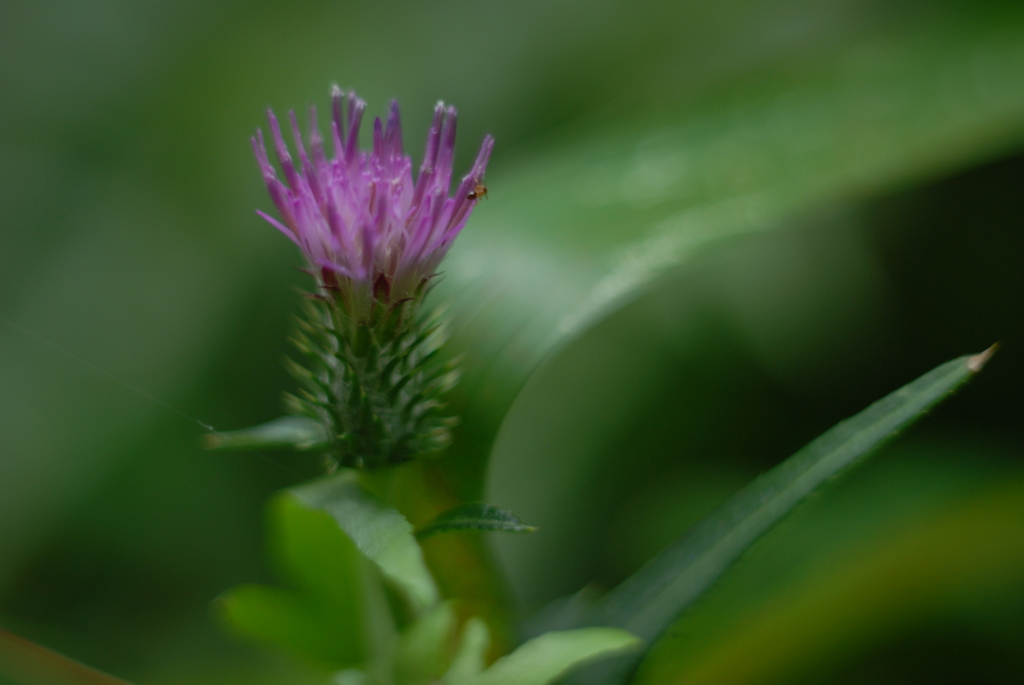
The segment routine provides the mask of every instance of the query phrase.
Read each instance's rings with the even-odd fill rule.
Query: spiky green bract
[[[442,397],[456,382],[459,374],[453,361],[441,359],[438,352],[446,336],[440,310],[421,315],[419,308],[428,287],[423,283],[413,298],[387,305],[377,300],[366,320],[355,319],[332,295],[310,297],[293,342],[305,358],[304,363],[289,361],[290,370],[302,386],[297,394],[287,396],[290,411],[322,421],[330,441],[326,454],[333,465],[371,469],[398,464],[440,450],[450,442],[450,429],[458,420],[444,415]]]

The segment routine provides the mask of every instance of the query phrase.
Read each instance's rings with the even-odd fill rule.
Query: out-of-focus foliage
[[[990,485],[956,503],[948,502],[927,510],[928,517],[876,532],[871,542],[857,544],[828,560],[798,571],[799,580],[778,583],[770,597],[756,590],[746,596],[747,606],[724,608],[720,601],[730,591],[716,592],[699,610],[681,620],[646,665],[638,683],[685,681],[699,683],[768,683],[804,679],[811,682],[831,682],[837,664],[846,666],[858,656],[915,632],[962,650],[960,658],[933,651],[930,658],[940,663],[924,664],[916,676],[909,675],[906,661],[889,678],[918,677],[951,682],[981,677],[997,681],[1001,668],[1019,666],[1019,620],[1003,602],[1019,607],[1019,579],[1024,566],[1024,553],[1017,542],[1024,533],[1024,498],[1019,474],[1008,482]],[[866,659],[862,673],[847,675],[868,682],[881,666]],[[753,582],[754,568],[744,568],[737,582]],[[758,549],[750,566],[762,568],[765,552]]]
[[[8,677],[18,682],[38,683],[43,682],[53,685],[131,685],[125,681],[93,669],[0,628],[0,677],[6,682]]]
[[[268,207],[246,142],[266,106],[303,108],[333,81],[359,90],[377,112],[399,96],[414,151],[439,96],[460,106],[463,167],[485,129],[499,140],[484,202],[454,252],[442,295],[453,300],[456,341],[470,352],[459,408],[466,416],[451,464],[466,493],[480,494],[484,459],[498,428],[486,500],[514,510],[541,531],[499,541],[515,592],[526,613],[593,580],[604,587],[619,581],[750,478],[825,429],[942,360],[1003,340],[1006,350],[977,384],[874,464],[804,508],[768,538],[658,647],[643,677],[657,683],[750,660],[764,679],[870,682],[950,679],[969,672],[975,682],[1019,677],[1021,585],[1011,542],[1019,532],[1019,491],[996,482],[1020,478],[1024,275],[1020,144],[1024,135],[1024,38],[1019,8],[997,3],[763,2],[286,3],[96,0],[10,3],[0,11],[0,316],[0,624],[111,672],[142,682],[298,682],[291,662],[228,641],[209,618],[209,601],[230,585],[270,580],[262,555],[261,508],[269,493],[315,474],[318,465],[301,456],[209,455],[198,450],[199,422],[226,430],[275,418],[287,379],[280,363],[302,276],[292,247],[253,217],[253,207]],[[546,363],[502,419],[527,373]],[[491,288],[458,293],[483,271]],[[785,647],[765,656],[765,638],[783,635]],[[916,594],[905,589],[915,576],[930,579]]]
[[[228,625],[245,637],[277,646],[286,646],[301,656],[335,669],[358,664],[370,658],[374,646],[366,643],[369,636],[394,627],[381,624],[380,615],[387,615],[373,603],[383,604],[382,590],[366,569],[356,546],[327,512],[306,507],[290,494],[282,494],[272,501],[269,511],[273,556],[279,567],[279,574],[292,588],[257,585],[246,585],[230,590],[217,600],[221,616]]]

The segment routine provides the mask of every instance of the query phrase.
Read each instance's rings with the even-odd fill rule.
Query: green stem
[[[474,615],[485,620],[491,633],[490,658],[496,658],[509,652],[518,641],[514,626],[516,617],[510,592],[503,573],[483,533],[479,531],[467,531],[429,537],[421,542],[426,561],[444,597],[458,600],[457,609],[462,620]],[[418,460],[396,467],[362,472],[360,477],[365,487],[406,516],[415,527],[421,527],[444,511],[463,503],[453,486],[445,457],[429,460]]]

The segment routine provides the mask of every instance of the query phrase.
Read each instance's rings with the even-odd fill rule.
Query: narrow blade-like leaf
[[[978,372],[992,353],[991,349],[979,355],[966,356],[947,362],[824,433],[791,457],[752,482],[599,602],[584,619],[586,623],[622,627],[652,642],[752,544],[824,482],[848,469]],[[573,680],[593,684],[624,682],[640,658],[633,658],[603,665]]]
[[[442,513],[415,534],[421,539],[437,533],[464,530],[504,531],[509,532],[533,532],[537,528],[524,522],[512,512],[495,506],[483,503],[466,503],[452,508]]]
[[[851,43],[824,41],[810,59],[774,58],[751,68],[751,87],[735,92],[710,88],[679,111],[665,112],[655,120],[624,121],[614,129],[550,147],[517,169],[493,179],[494,202],[477,213],[444,264],[445,277],[435,291],[453,312],[449,350],[466,353],[462,379],[451,395],[465,434],[455,441],[448,464],[465,470],[458,475],[467,500],[481,497],[486,455],[503,417],[529,374],[550,355],[594,323],[650,288],[662,275],[691,261],[704,249],[727,238],[786,226],[793,217],[836,201],[856,200],[954,171],[1020,145],[1024,131],[1024,14],[1017,8],[1004,13],[973,7],[968,11],[933,14],[898,31],[872,30]]]

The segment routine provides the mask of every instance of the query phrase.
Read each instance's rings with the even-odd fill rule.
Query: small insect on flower
[[[336,87],[332,89],[331,128],[327,140],[333,142],[334,156],[329,158],[314,112],[311,108],[308,140],[304,143],[295,115],[289,114],[297,159],[293,159],[276,116],[268,110],[270,141],[258,130],[252,143],[265,183],[281,219],[258,213],[299,247],[323,290],[329,291],[338,305],[355,320],[364,322],[411,298],[422,299],[429,281],[438,273],[438,267],[469,219],[476,199],[486,194],[483,178],[494,140],[485,135],[474,164],[451,195],[456,123],[456,108],[437,103],[418,174],[414,178],[412,161],[403,149],[398,103],[392,102],[386,121],[374,120],[371,148],[359,150],[359,131],[366,102]],[[279,179],[267,151],[268,141],[276,154],[285,179]]]
[[[486,186],[482,181],[478,181],[471,192],[467,196],[467,200],[473,201],[487,196],[488,190]]]
[[[419,313],[439,266],[470,217],[477,200],[487,194],[483,179],[494,141],[485,135],[473,165],[452,192],[456,121],[456,108],[437,103],[418,174],[414,175],[412,159],[404,153],[398,104],[392,102],[385,121],[373,121],[371,147],[359,149],[359,133],[366,102],[335,87],[331,95],[330,135],[321,135],[312,108],[305,142],[295,115],[288,113],[295,145],[290,150],[277,118],[268,110],[269,141],[258,130],[252,142],[259,169],[281,219],[258,213],[300,248],[316,284],[293,339],[306,363],[289,362],[301,389],[287,399],[290,412],[320,422],[328,444],[323,448],[330,463],[369,469],[397,464],[442,449],[450,440],[455,418],[446,415],[443,395],[458,381],[456,362],[439,353],[446,336],[439,312]],[[271,161],[267,143],[276,154],[283,180]],[[333,156],[325,148],[325,139],[333,144]]]

